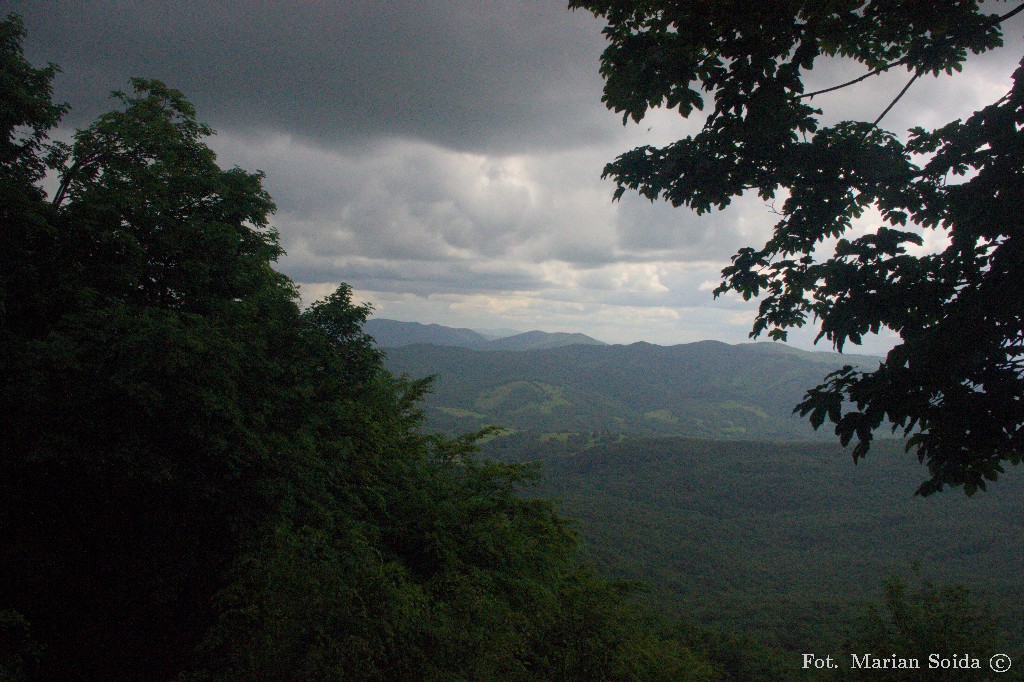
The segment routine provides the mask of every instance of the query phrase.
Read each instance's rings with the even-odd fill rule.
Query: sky
[[[604,164],[639,144],[663,145],[699,129],[700,120],[685,120],[673,111],[655,111],[639,124],[625,124],[601,103],[602,22],[587,13],[567,11],[564,0],[355,0],[291,2],[0,0],[0,13],[20,12],[29,31],[23,48],[33,64],[57,63],[55,98],[73,106],[61,134],[67,135],[111,107],[109,91],[127,88],[130,77],[157,78],[184,92],[218,134],[208,141],[222,165],[262,171],[278,210],[273,221],[286,252],[277,267],[299,284],[305,303],[330,294],[341,281],[352,286],[357,302],[371,303],[377,317],[472,328],[581,332],[610,343],[645,341],[668,345],[708,339],[746,343],[757,306],[732,294],[713,299],[722,269],[739,248],[764,244],[777,217],[762,200],[744,197],[723,211],[703,216],[629,195],[613,203],[614,182],[600,179]],[[1021,52],[1024,14],[1005,25],[1007,47],[971,60],[962,75],[919,80],[885,120],[892,130],[938,125],[962,117],[1004,95]],[[907,81],[900,71],[816,99],[827,120],[876,117]],[[835,62],[808,74],[813,86],[833,85],[864,73],[861,65]],[[896,338],[885,333],[847,351],[884,353]],[[796,347],[831,350],[807,328],[789,336]],[[941,248],[943,235],[926,234],[924,248]]]

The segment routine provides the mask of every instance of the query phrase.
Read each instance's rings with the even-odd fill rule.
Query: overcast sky
[[[466,327],[582,332],[608,342],[685,343],[703,339],[746,342],[756,305],[728,296],[712,300],[721,269],[739,247],[763,244],[775,219],[769,207],[755,198],[703,217],[629,196],[612,204],[613,182],[600,180],[602,165],[637,144],[666,144],[700,125],[662,111],[629,127],[601,105],[601,23],[585,12],[568,12],[562,0],[350,0],[307,2],[240,2],[0,0],[0,11],[22,13],[28,31],[25,53],[37,66],[51,61],[61,66],[55,97],[72,105],[67,126],[82,126],[111,106],[106,96],[135,76],[158,78],[183,91],[218,134],[210,142],[223,165],[262,171],[279,211],[274,220],[287,253],[278,266],[298,283],[308,303],[347,281],[380,317]],[[941,124],[1001,97],[1021,53],[1022,14],[1006,25],[1008,47],[972,61],[964,74],[918,83],[885,120],[892,129]],[[829,118],[875,117],[906,82],[902,71],[819,99]],[[816,83],[830,85],[863,72],[858,65],[834,64],[811,75]],[[892,341],[882,337],[850,351],[883,352]],[[811,333],[790,337],[795,346],[810,347]]]

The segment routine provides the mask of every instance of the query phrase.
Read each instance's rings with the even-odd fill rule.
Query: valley
[[[977,597],[997,605],[1009,641],[1024,645],[1024,606],[1008,600],[1024,567],[1024,534],[1018,514],[1024,483],[1013,469],[985,493],[969,498],[956,489],[926,498],[913,495],[925,472],[913,457],[904,454],[902,440],[880,436],[867,458],[855,465],[828,428],[816,431],[792,410],[806,390],[846,363],[872,370],[873,357],[804,352],[779,344],[697,343],[677,346],[573,344],[516,351],[415,342],[385,349],[388,369],[412,377],[435,376],[424,405],[428,428],[454,435],[498,424],[503,430],[483,443],[483,456],[500,460],[538,463],[542,475],[530,494],[555,499],[564,515],[577,520],[586,558],[604,575],[644,583],[648,588],[642,599],[663,613],[724,631],[739,632],[786,651],[841,644],[855,628],[867,603],[879,600],[885,579],[919,570],[921,579],[941,584],[965,584]]]
[[[528,333],[540,347],[518,350],[456,345],[459,330],[450,330],[444,343],[416,343],[384,348],[389,370],[415,378],[430,376],[436,377],[424,404],[430,427],[454,435],[496,424],[511,431],[550,433],[611,431],[651,435],[669,435],[714,438],[809,440],[832,439],[830,431],[816,432],[792,410],[807,389],[822,382],[829,372],[848,364],[871,368],[872,357],[800,352],[778,344],[746,344],[734,346],[712,341],[673,346],[636,343],[629,345],[573,344],[574,335],[542,335],[542,331]]]

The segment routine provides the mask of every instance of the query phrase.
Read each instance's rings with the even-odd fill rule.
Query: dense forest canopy
[[[563,511],[578,520],[586,556],[604,573],[645,582],[649,589],[639,598],[659,609],[688,614],[694,621],[739,633],[757,632],[761,643],[775,643],[793,652],[838,649],[864,603],[879,596],[879,584],[886,575],[907,573],[917,563],[924,579],[969,585],[974,597],[989,601],[1003,620],[1001,629],[1011,644],[1006,654],[1024,645],[1024,602],[1003,596],[1017,594],[1018,576],[1024,568],[1024,539],[1014,522],[1024,490],[1016,470],[986,494],[968,498],[961,495],[911,496],[912,486],[919,473],[916,463],[898,456],[901,445],[895,441],[876,441],[878,455],[853,468],[836,443],[733,441],[610,433],[532,435],[521,432],[485,443],[482,451],[497,457],[541,461],[547,474],[534,493],[560,499]]]
[[[585,8],[606,21],[607,48],[601,62],[606,106],[637,122],[655,107],[675,108],[685,118],[708,109],[702,131],[661,148],[646,146],[624,153],[604,169],[617,183],[616,199],[628,190],[703,212],[723,208],[745,192],[782,203],[772,239],[760,248],[744,248],[735,255],[716,294],[732,291],[762,300],[752,333],[785,340],[787,330],[813,322],[837,350],[885,327],[897,333],[900,341],[876,370],[840,369],[806,395],[798,408],[816,426],[831,420],[843,445],[856,438],[855,459],[867,453],[875,430],[887,423],[911,436],[907,444],[928,467],[929,477],[918,489],[923,495],[958,485],[970,494],[997,478],[1006,462],[1018,464],[1024,451],[1024,261],[1022,239],[1024,232],[1024,63],[1013,73],[1010,91],[973,115],[930,131],[916,126],[904,137],[882,127],[886,114],[918,78],[958,73],[969,56],[1002,47],[1004,26],[1024,9],[1019,3],[865,1],[760,3],[743,2],[572,0],[571,8]],[[894,69],[908,71],[907,85],[874,120],[846,120],[823,126],[820,98]],[[862,77],[811,93],[804,85],[808,71],[838,57],[856,60],[864,70]],[[926,229],[943,234],[947,246],[931,254],[920,249]]]

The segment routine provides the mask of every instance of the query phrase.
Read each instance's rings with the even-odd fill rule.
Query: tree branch
[[[887,64],[871,71],[857,78],[841,84],[809,93],[800,95],[797,99],[812,98],[817,95],[823,94],[841,89],[858,83],[870,77],[884,72],[892,68],[909,62],[909,56],[904,58]]]
[[[918,70],[899,93],[873,123],[872,126],[877,126],[882,119],[895,105],[909,89],[915,80],[921,75],[921,71]]]
[[[844,83],[819,90],[813,92],[800,95],[798,99],[812,98],[817,95],[829,93],[858,83],[868,78],[886,71],[896,66],[903,65],[909,61],[909,57],[905,57],[873,70],[859,77]],[[993,25],[998,25],[1019,13],[1024,12],[1024,2],[1021,5],[1003,15],[996,17],[992,22]],[[888,108],[882,115],[888,112]],[[912,81],[917,78],[917,74]]]
[[[85,158],[76,162],[64,173],[57,190],[51,202],[53,206],[59,207],[65,198],[75,177],[79,172],[102,159],[102,154],[96,153],[85,157]]]
[[[1005,15],[1000,16],[992,23],[999,24],[1017,14],[1024,11],[1024,4],[1021,5],[1005,14]]]

